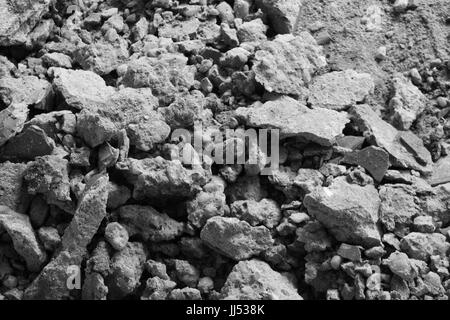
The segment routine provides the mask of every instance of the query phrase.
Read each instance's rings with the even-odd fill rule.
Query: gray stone
[[[364,73],[358,73],[353,70],[349,69],[344,71],[334,71],[314,78],[309,88],[308,102],[315,108],[320,107],[339,111],[356,104],[365,101],[368,96],[373,92],[375,87],[374,82],[370,74]]]
[[[263,85],[268,92],[272,92],[303,97],[307,95],[307,90],[305,86],[309,84],[313,76],[318,69],[326,66],[326,60],[322,53],[321,47],[319,47],[313,37],[307,32],[302,32],[295,36],[291,35],[278,35],[274,40],[264,42],[260,45],[260,49],[255,54],[255,62],[252,69],[255,73],[257,82]]]
[[[359,165],[368,170],[372,177],[379,183],[383,178],[390,165],[389,160],[389,155],[384,149],[377,147],[373,146],[369,146],[361,150],[350,153],[344,155],[342,162],[354,165]]]
[[[53,105],[53,94],[52,85],[47,80],[41,79],[35,76],[25,76],[18,78],[4,77],[0,79],[0,99],[7,106],[13,103],[24,103],[27,105],[33,105],[35,108],[43,110],[49,110]]]
[[[5,206],[0,205],[0,225],[8,234],[12,240],[14,248],[19,255],[25,260],[28,270],[32,272],[38,272],[48,257],[42,247],[39,243],[32,227],[28,216],[23,214],[18,213]]]
[[[273,240],[268,229],[263,226],[253,227],[249,224],[236,218],[222,217],[217,216],[209,219],[203,228],[200,234],[200,238],[209,246],[220,253],[234,260],[244,260],[259,254],[273,245]]]
[[[291,279],[287,276],[274,271],[267,263],[256,259],[246,261],[242,261],[236,264],[229,275],[221,291],[222,299],[227,300],[303,300],[301,296],[299,295],[295,286]]]
[[[350,112],[356,124],[360,130],[366,132],[368,138],[371,143],[385,149],[390,155],[391,164],[394,167],[417,170],[421,172],[427,173],[431,172],[431,155],[424,147],[422,141],[412,133],[398,131],[392,126],[383,120],[367,105],[358,105],[351,108]]]
[[[115,249],[119,251],[125,248],[128,242],[129,236],[127,230],[120,224],[116,222],[111,222],[106,226],[105,231],[105,238],[111,246]]]
[[[183,224],[171,218],[166,214],[161,214],[153,208],[149,206],[131,205],[121,206],[118,210],[119,221],[127,230],[130,237],[138,234],[142,236],[145,240],[149,240],[155,242],[168,241],[173,240],[180,236],[183,232]]]
[[[8,207],[14,211],[21,213],[25,213],[31,200],[28,194],[27,196],[26,187],[23,182],[23,177],[26,170],[27,166],[26,164],[18,163],[12,163],[7,161],[7,162],[0,163],[0,174],[1,178],[0,191],[0,204]]]
[[[411,258],[426,261],[433,255],[438,255],[445,256],[450,248],[450,243],[446,242],[446,238],[443,234],[437,233],[424,233],[412,232],[407,235],[402,239],[400,245],[402,250]]]
[[[254,200],[242,200],[234,202],[230,205],[230,212],[231,216],[237,217],[241,220],[247,221],[250,225],[254,226],[263,225],[270,229],[276,227],[279,223],[282,217],[281,211],[276,201],[269,199],[263,199],[258,202]]]
[[[349,121],[346,114],[337,112],[333,110],[321,109],[310,109],[293,99],[288,97],[281,97],[271,101],[261,104],[257,104],[247,108],[241,107],[236,110],[236,114],[246,120],[247,126],[280,130],[280,138],[295,137],[301,138],[305,140],[317,143],[324,146],[331,146],[342,133],[345,126]]]
[[[281,34],[285,34],[292,33],[295,29],[299,12],[301,7],[302,1],[300,0],[257,0],[256,3],[258,7],[262,8],[263,12],[267,15],[271,25],[276,33]]]
[[[4,145],[7,141],[13,137],[18,133],[21,132],[27,119],[29,111],[27,106],[25,103],[21,103],[15,104],[15,103],[0,111],[0,146]]]
[[[334,179],[330,186],[319,188],[311,193],[307,194],[304,200],[304,204],[308,210],[308,213],[316,217],[329,231],[339,241],[360,246],[369,247],[380,245],[381,240],[379,232],[377,228],[378,216],[378,212],[381,202],[376,189],[371,184],[363,187],[357,185],[349,184],[344,177],[339,177]]]
[[[401,252],[395,251],[388,258],[383,260],[383,263],[387,265],[392,272],[404,280],[412,280],[419,275],[418,274],[416,269],[406,254]]]

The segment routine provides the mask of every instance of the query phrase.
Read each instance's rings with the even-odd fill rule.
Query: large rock
[[[314,107],[318,107],[336,110],[343,110],[348,107],[364,101],[374,90],[375,87],[374,82],[370,74],[364,73],[358,73],[354,70],[348,69],[349,70],[331,72],[314,78],[309,88],[311,90],[307,101]]]
[[[449,212],[450,204],[450,183],[445,183],[447,184],[439,185],[433,188],[432,193],[425,196],[421,205],[422,209],[429,215],[441,221],[445,225],[450,222],[450,210]]]
[[[318,188],[311,193],[307,194],[304,200],[304,204],[310,214],[314,215],[329,231],[339,241],[360,246],[369,247],[380,245],[380,234],[377,228],[378,216],[378,212],[380,205],[380,199],[377,191],[373,185],[361,186],[348,183],[345,177],[338,177],[333,180],[332,184],[328,187]]]
[[[0,226],[6,230],[12,240],[14,248],[20,256],[22,256],[26,263],[28,270],[32,272],[39,271],[41,267],[47,258],[45,251],[38,241],[32,227],[28,216],[23,214],[18,213],[5,206],[0,205]]]
[[[17,46],[26,44],[28,39],[28,35],[41,20],[44,14],[48,13],[50,0],[31,1],[23,0],[17,0],[13,1],[5,0],[0,0],[0,46]]]
[[[389,106],[391,110],[393,123],[400,130],[409,130],[416,118],[426,107],[428,100],[417,87],[413,85],[411,81],[402,75],[397,75],[393,80],[394,92],[394,96],[390,101]]]
[[[248,223],[235,218],[223,217],[217,216],[209,219],[203,228],[200,234],[201,239],[210,247],[220,253],[230,258],[238,261],[248,259],[259,254],[272,246],[273,242],[269,229],[263,226],[253,227]]]
[[[21,103],[15,104],[15,103],[4,109],[0,111],[0,146],[4,145],[7,141],[13,137],[22,130],[27,119],[29,111],[27,106],[25,103]]]
[[[298,293],[295,285],[289,277],[275,271],[265,262],[254,259],[247,261],[242,261],[235,265],[228,277],[221,291],[221,298],[225,300],[302,300],[302,298]]]
[[[411,186],[400,184],[396,184],[394,185],[384,185],[380,187],[379,194],[381,199],[380,214],[380,219],[384,226],[389,231],[402,231],[402,228],[407,227],[412,223],[412,218],[420,213],[420,207],[416,204],[414,188]]]
[[[115,253],[111,260],[111,276],[108,278],[107,283],[109,290],[109,297],[112,299],[119,299],[133,293],[140,285],[140,279],[144,268],[144,264],[146,260],[146,256],[143,244],[136,242],[131,242],[122,250]]]
[[[376,181],[380,182],[383,178],[387,171],[390,165],[389,160],[389,154],[383,149],[379,147],[374,146],[370,146],[361,150],[355,151],[344,155],[342,162],[354,165],[358,165],[366,169],[372,176]]]
[[[4,162],[0,164],[0,174],[1,178],[0,191],[0,204],[8,207],[17,212],[21,213],[25,213],[28,208],[30,200],[30,196],[26,193],[26,188],[23,183],[23,177],[26,170],[27,166],[26,164],[18,163]]]
[[[143,88],[147,87],[151,89],[153,93],[159,100],[162,104],[166,105],[172,102],[175,95],[179,90],[185,90],[190,88],[194,84],[195,66],[191,66],[187,65],[188,59],[182,55],[178,54],[166,54],[156,58],[143,57],[132,61],[127,65],[127,70],[121,82],[127,87],[138,88]]]
[[[298,36],[288,35],[279,35],[272,41],[267,41],[262,43],[259,50],[255,53],[255,62],[252,69],[255,73],[256,77],[256,81],[263,85],[268,92],[274,92],[282,94],[293,95],[304,97],[307,93],[306,85],[310,82],[313,76],[318,69],[326,66],[326,60],[322,53],[321,48],[314,39],[308,32],[301,32]]]
[[[252,127],[274,129],[280,129],[280,138],[296,137],[325,146],[331,146],[335,141],[337,137],[341,135],[345,126],[349,121],[346,114],[335,111],[320,108],[316,109],[310,109],[292,98],[284,96],[260,105],[259,103],[247,108],[241,107],[236,110],[236,114],[245,119],[247,125]]]
[[[105,103],[114,91],[113,87],[108,87],[103,79],[98,75],[91,71],[75,70],[71,70],[60,68],[51,68],[54,77],[53,84],[57,97],[68,107],[75,109],[81,110],[85,108],[89,108],[95,105]]]
[[[160,157],[139,160],[128,158],[126,162],[118,164],[126,176],[127,180],[134,185],[133,198],[137,200],[151,199],[156,200],[165,200],[171,198],[182,198],[191,197],[201,190],[201,186],[207,183],[205,173],[202,169],[196,170],[185,169],[180,162],[167,160]]]
[[[301,6],[302,0],[257,0],[257,4],[263,11],[268,17],[270,24],[276,33],[280,34],[284,34],[291,33],[295,30],[297,19]]]
[[[263,225],[270,229],[276,227],[279,223],[282,217],[281,211],[276,201],[269,199],[263,199],[258,202],[254,200],[242,200],[233,202],[230,206],[230,215],[240,219],[246,221],[252,225],[252,226]]]
[[[421,172],[427,173],[431,171],[431,156],[427,149],[423,146],[422,140],[410,132],[404,131],[399,131],[383,120],[367,105],[358,105],[351,108],[350,112],[353,117],[353,119],[359,130],[364,132],[370,143],[385,149],[389,153],[391,162],[394,167],[417,170]]]
[[[4,77],[0,79],[0,99],[7,106],[13,103],[24,103],[27,105],[34,105],[34,107],[38,109],[47,110],[51,107],[53,95],[52,85],[47,80],[41,79],[35,76],[24,76],[20,78]]]
[[[414,259],[423,260],[427,262],[430,256],[440,255],[441,257],[445,257],[447,255],[450,248],[450,243],[447,242],[445,235],[438,233],[426,233],[412,232],[407,235],[401,240],[400,244],[402,251],[406,253],[409,257]]]
[[[126,228],[130,236],[139,235],[147,241],[157,242],[173,240],[182,235],[184,228],[183,223],[177,221],[171,218],[166,214],[160,213],[150,206],[131,205],[127,205],[119,208],[117,211],[121,224]]]
[[[103,219],[106,215],[106,206],[108,195],[108,183],[109,179],[107,174],[93,176],[88,182],[79,203],[73,218],[69,225],[66,229],[62,238],[61,249],[54,259],[47,264],[39,275],[30,285],[26,290],[24,295],[24,299],[48,299],[52,300],[67,299],[70,295],[70,288],[68,288],[68,281],[80,267],[87,250],[86,246],[90,243],[93,237],[96,233]]]

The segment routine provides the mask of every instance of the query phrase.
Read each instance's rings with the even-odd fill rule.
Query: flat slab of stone
[[[389,155],[384,149],[377,147],[373,146],[369,146],[361,150],[346,154],[343,159],[342,162],[350,164],[362,166],[364,168],[369,171],[369,172],[376,181],[380,182],[383,178],[390,165],[389,160]]]
[[[330,146],[334,144],[337,137],[341,135],[346,124],[350,121],[345,113],[320,108],[314,109],[310,109],[299,102],[289,97],[284,96],[265,103],[246,108],[242,107],[236,110],[237,116],[242,117],[248,126],[259,128],[276,129],[280,129],[280,138],[297,137],[325,146]]]

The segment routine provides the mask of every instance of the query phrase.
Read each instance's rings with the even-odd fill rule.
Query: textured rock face
[[[369,172],[376,181],[380,181],[382,180],[390,165],[388,153],[383,149],[378,147],[370,146],[358,151],[351,153],[345,155],[342,162],[361,166],[369,171]]]
[[[28,268],[31,271],[39,271],[41,267],[46,260],[47,256],[44,250],[38,241],[32,227],[28,216],[13,211],[8,207],[0,205],[0,225],[4,228],[11,238],[15,249],[25,260]]]
[[[208,246],[222,254],[235,260],[244,260],[256,255],[267,249],[273,244],[273,240],[268,229],[264,226],[254,227],[247,223],[236,218],[218,217],[213,217],[208,220],[201,232],[200,237]]]
[[[355,71],[351,69],[339,72],[332,72],[316,77],[310,86],[310,92],[308,98],[308,102],[312,104],[313,107],[318,107],[336,110],[343,110],[348,107],[364,101],[374,90],[375,86],[371,75],[366,73],[358,73]]]
[[[28,41],[27,37],[33,29],[40,21],[42,17],[49,9],[50,0],[31,1],[21,0],[13,1],[3,0],[0,3],[0,46],[6,46],[23,45]]]
[[[320,109],[310,109],[291,98],[287,97],[283,97],[275,100],[267,102],[262,105],[258,105],[248,108],[240,108],[236,110],[237,115],[244,118],[248,126],[262,128],[279,129],[281,138],[292,137],[297,137],[326,146],[332,145],[337,137],[341,135],[345,126],[349,121],[346,115],[332,110]]]
[[[15,103],[4,109],[0,111],[0,146],[4,145],[7,141],[13,137],[22,130],[27,119],[29,111],[26,104],[22,103],[15,104]]]
[[[299,12],[301,8],[301,0],[258,0],[257,5],[262,8],[263,12],[265,12],[269,18],[270,22],[274,29],[276,33],[283,34],[292,33],[295,29]]]
[[[375,246],[380,244],[380,234],[377,228],[378,216],[378,212],[380,204],[380,199],[377,191],[374,187],[370,185],[363,187],[347,183],[344,178],[336,178],[330,186],[317,189],[305,197],[304,203],[307,208],[309,213],[313,214],[339,241],[370,247]]]
[[[367,105],[359,105],[352,108],[350,112],[359,128],[366,132],[373,144],[385,149],[390,154],[392,165],[396,167],[414,169],[423,172],[431,172],[431,154],[424,148],[423,143],[417,136],[409,132],[398,131],[392,126],[384,121]]]
[[[108,183],[109,179],[107,174],[94,176],[88,183],[81,199],[78,205],[73,218],[69,225],[66,229],[62,238],[60,253],[55,257],[46,265],[38,276],[25,291],[25,299],[61,299],[69,297],[70,291],[67,285],[67,281],[74,271],[73,267],[80,266],[87,249],[86,248],[97,231],[101,222],[106,215],[106,206],[108,195]]]
[[[223,299],[232,300],[302,300],[302,297],[298,294],[295,286],[289,278],[275,271],[266,263],[260,260],[252,259],[254,260],[242,261],[235,265],[228,277],[221,292]]]
[[[0,174],[2,178],[2,182],[0,188],[0,204],[20,213],[23,213],[27,210],[30,198],[26,193],[26,189],[23,183],[23,176],[25,172],[26,168],[26,164],[14,163],[9,162],[5,162],[0,164]]]
[[[156,242],[167,241],[173,240],[182,234],[183,230],[183,224],[172,219],[166,214],[161,214],[151,207],[132,205],[124,206],[118,209],[118,213],[120,220],[127,230],[130,236],[138,234],[142,236],[144,239]]]
[[[256,77],[256,81],[262,84],[268,92],[272,92],[290,95],[305,96],[306,92],[305,87],[311,80],[313,75],[318,69],[326,66],[326,62],[325,58],[322,54],[321,49],[317,44],[313,37],[307,32],[303,32],[296,36],[290,35],[279,35],[272,41],[265,42],[260,45],[260,49],[255,54],[255,63],[252,69],[255,73]]]
[[[5,105],[9,105],[12,103],[24,103],[27,105],[33,105],[38,109],[48,110],[52,105],[53,101],[52,100],[53,96],[52,85],[47,81],[34,76],[25,76],[20,78],[4,77],[0,80],[0,99]]]

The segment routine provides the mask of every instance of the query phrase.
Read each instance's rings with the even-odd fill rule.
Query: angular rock
[[[18,78],[4,77],[0,79],[0,100],[7,106],[13,103],[24,103],[27,105],[33,105],[35,108],[43,110],[49,110],[53,104],[53,94],[52,85],[47,80],[41,79],[35,76],[25,76]]]
[[[423,202],[421,206],[426,213],[431,216],[441,221],[445,224],[448,224],[450,221],[450,213],[448,209],[450,206],[450,182],[445,184],[434,187],[432,193],[424,198]]]
[[[167,23],[162,26],[158,27],[158,33],[159,37],[169,38],[177,42],[185,40],[189,40],[189,36],[195,35],[197,31],[200,26],[200,22],[198,19],[195,18],[183,21],[176,20],[172,23]]]
[[[230,205],[230,212],[231,216],[237,217],[241,220],[247,221],[251,226],[263,225],[270,229],[276,227],[279,223],[282,216],[281,211],[276,201],[269,199],[263,199],[258,202],[254,200],[242,200],[234,202]]]
[[[23,45],[27,42],[27,38],[36,25],[40,22],[42,18],[49,10],[50,0],[34,1],[18,0],[16,1],[0,0],[0,46],[14,46]]]
[[[51,155],[55,147],[55,143],[52,139],[48,137],[44,130],[34,125],[28,127],[20,134],[12,138],[0,151],[0,159],[5,160],[33,160],[39,156]]]
[[[268,28],[263,22],[260,18],[242,23],[237,29],[237,35],[239,42],[243,43],[246,42],[251,42],[258,41],[256,42],[267,40],[266,32]]]
[[[345,154],[342,162],[363,167],[368,171],[377,182],[381,181],[386,173],[390,165],[389,160],[389,155],[384,149],[377,147],[373,146],[369,146],[361,150],[350,153]]]
[[[267,41],[262,43],[259,50],[255,53],[255,62],[252,69],[255,73],[257,82],[263,85],[268,92],[272,92],[303,97],[307,94],[307,90],[305,86],[309,84],[313,76],[318,69],[326,66],[326,60],[322,53],[321,47],[319,47],[313,37],[307,32],[302,32],[295,36],[291,35],[279,35],[272,41]]]
[[[62,53],[57,52],[53,52],[51,53],[47,53],[42,56],[42,60],[44,64],[45,64],[49,67],[57,67],[71,69],[72,67],[72,60],[69,56]]]
[[[370,247],[380,245],[381,239],[379,231],[377,228],[378,216],[378,212],[380,205],[380,199],[377,191],[371,184],[363,187],[357,185],[349,184],[344,177],[338,177],[333,180],[332,184],[328,187],[319,188],[311,193],[307,194],[304,200],[304,204],[310,214],[314,215],[328,230],[337,240],[345,243]]]
[[[226,203],[226,195],[222,192],[202,192],[204,191],[198,193],[194,199],[186,203],[186,208],[188,215],[188,221],[194,226],[198,228],[202,228],[208,219],[214,216],[222,216],[228,211],[228,207]]]
[[[381,119],[368,105],[358,105],[350,109],[350,113],[353,117],[353,120],[360,130],[365,132],[371,144],[373,144],[385,149],[390,155],[390,161],[392,166],[401,168],[418,170],[418,171],[426,173],[431,171],[431,154],[425,149],[421,140],[413,134],[399,131],[389,124]]]
[[[308,101],[314,108],[318,107],[340,111],[345,109],[348,107],[364,101],[374,90],[375,87],[374,82],[370,74],[364,73],[358,73],[353,70],[349,69],[344,71],[334,71],[314,78],[309,88],[310,94],[309,92]]]
[[[303,300],[301,296],[299,295],[295,286],[290,278],[275,271],[265,262],[255,259],[247,261],[242,261],[236,264],[229,275],[221,291],[221,297],[225,300]]]
[[[256,3],[258,7],[262,8],[263,12],[267,15],[271,26],[277,34],[285,34],[292,33],[295,29],[299,12],[301,7],[302,1],[300,0],[257,0]]]
[[[154,146],[156,144],[163,142],[170,134],[171,130],[169,126],[163,120],[158,117],[158,114],[154,113],[154,118],[144,121],[142,121],[136,124],[134,123],[128,125],[127,132],[130,139],[130,143],[140,150],[145,151],[150,151]]]
[[[108,292],[108,287],[104,284],[104,279],[101,274],[95,272],[91,273],[87,273],[83,283],[82,294],[82,300],[106,300]]]
[[[380,212],[380,219],[384,226],[389,231],[401,231],[403,227],[409,226],[412,222],[412,218],[420,213],[420,207],[416,203],[414,190],[411,186],[400,184],[394,185],[384,185],[380,187],[379,193],[381,201]]]
[[[5,206],[0,205],[0,225],[8,234],[12,240],[14,248],[19,255],[25,260],[28,270],[32,272],[39,271],[41,267],[47,259],[47,256],[44,250],[38,241],[32,227],[28,216],[23,214],[18,213]]]
[[[128,173],[126,177],[130,183],[134,184],[133,198],[137,200],[151,199],[158,200],[163,200],[169,198],[180,198],[191,197],[199,191],[202,185],[206,184],[205,173],[201,170],[199,171],[186,169],[177,161],[166,160],[160,157],[148,158],[140,160],[129,158],[126,163],[120,163],[120,169]]]
[[[4,145],[7,141],[13,137],[18,133],[21,132],[27,119],[29,111],[27,105],[23,103],[14,104],[0,111],[0,146]]]
[[[67,285],[68,278],[73,275],[74,270],[76,273],[78,269],[73,269],[74,266],[79,268],[84,256],[87,252],[87,246],[97,231],[103,219],[106,215],[106,206],[108,194],[108,174],[93,176],[87,184],[82,197],[79,202],[73,218],[69,225],[66,229],[62,238],[61,249],[58,255],[46,265],[40,274],[30,285],[25,292],[24,299],[52,299],[56,300],[70,297],[70,289]]]
[[[27,166],[26,164],[18,163],[4,162],[0,164],[0,174],[1,178],[0,191],[0,205],[6,206],[15,211],[19,213],[25,213],[31,200],[29,195],[27,195],[26,188],[23,182],[23,177],[25,173]]]
[[[146,241],[149,240],[153,242],[157,242],[174,240],[182,234],[184,229],[183,224],[171,218],[166,214],[161,214],[153,208],[149,206],[131,205],[121,206],[118,210],[119,221],[127,230],[130,237],[136,235],[142,236]]]
[[[428,179],[429,184],[432,186],[436,186],[441,184],[445,184],[450,182],[450,157],[448,156],[447,156],[440,159],[436,162],[433,165],[433,167],[431,175]]]
[[[48,156],[37,157],[37,159],[29,164],[23,176],[27,186],[28,193],[33,194],[43,194],[49,203],[56,204],[62,202],[71,201],[70,192],[70,186],[68,174],[68,161],[57,156],[51,155],[46,155]]]
[[[112,222],[107,225],[105,229],[105,238],[113,248],[119,251],[126,247],[129,237],[127,230],[120,224],[116,222]]]
[[[117,128],[111,120],[106,117],[101,116],[99,113],[94,112],[84,109],[79,113],[77,115],[77,133],[90,147],[94,148],[100,145],[105,142],[109,141],[117,132]]]
[[[111,269],[112,273],[107,282],[109,290],[109,297],[112,299],[120,299],[134,292],[140,284],[140,279],[144,268],[144,264],[146,260],[146,255],[144,247],[141,243],[135,242],[130,242],[124,249],[114,254],[111,260]]]
[[[400,244],[402,251],[406,253],[411,258],[425,261],[427,262],[429,260],[430,256],[437,255],[443,256],[447,255],[450,248],[450,243],[446,242],[446,238],[443,234],[437,233],[424,233],[412,232],[407,235],[402,239]]]
[[[338,136],[342,135],[342,131],[349,120],[345,114],[337,112],[333,110],[321,109],[310,109],[293,99],[288,97],[281,97],[271,101],[267,102],[261,105],[257,104],[247,108],[243,107],[236,109],[236,114],[246,120],[247,126],[280,130],[280,138],[296,137],[325,146],[330,146],[334,144]]]
[[[388,266],[392,273],[398,276],[404,280],[412,280],[418,275],[413,263],[411,261],[406,254],[401,252],[395,251],[388,258],[383,260],[384,264]]]
[[[236,261],[248,259],[253,256],[257,255],[266,250],[273,245],[273,240],[268,229],[264,226],[254,227],[247,223],[236,218],[221,217],[217,216],[209,219],[203,228],[200,234],[200,238],[210,247],[220,253]]]
[[[79,110],[92,107],[93,105],[105,103],[114,90],[112,87],[108,87],[103,79],[98,75],[90,71],[76,70],[71,70],[60,68],[51,68],[54,77],[53,86],[58,98],[68,107]]]
[[[421,92],[417,87],[412,84],[411,80],[401,75],[397,75],[393,80],[394,94],[393,98],[389,101],[389,106],[391,110],[393,124],[400,130],[409,130],[419,114],[424,110],[428,102],[427,98]]]

